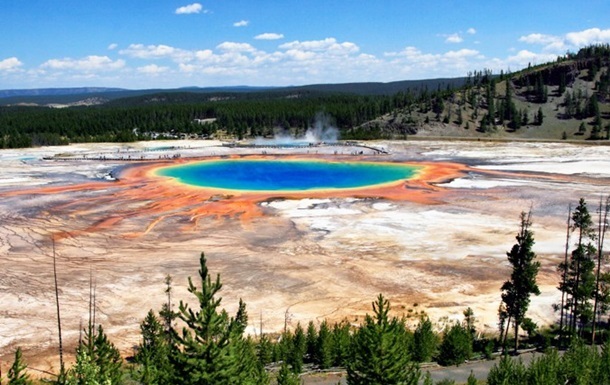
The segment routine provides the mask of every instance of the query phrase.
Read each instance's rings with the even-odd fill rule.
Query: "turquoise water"
[[[349,162],[344,163],[300,160],[221,160],[217,161],[207,161],[164,168],[157,170],[157,175],[175,178],[179,182],[194,186],[234,190],[259,191],[296,191],[326,189],[341,189],[358,188],[409,179],[418,171],[419,167],[400,164],[383,163]]]

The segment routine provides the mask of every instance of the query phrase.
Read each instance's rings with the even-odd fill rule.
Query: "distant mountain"
[[[117,88],[93,87],[76,87],[74,88],[53,88],[31,89],[22,89],[0,90],[0,98],[30,96],[52,96],[75,95],[82,95],[86,94],[125,91],[125,89]]]
[[[327,84],[317,84],[279,88],[284,91],[310,91],[326,93],[345,93],[361,95],[392,95],[399,92],[416,91],[420,91],[426,89],[430,91],[443,90],[447,88],[458,88],[464,85],[466,81],[466,77],[458,78],[445,78],[388,82],[373,82],[351,83]]]
[[[88,101],[94,101],[94,104],[102,104],[112,100],[161,93],[224,93],[231,92],[238,93],[255,92],[274,89],[270,87],[227,86],[229,87],[188,87],[173,89],[152,89],[132,90],[120,88],[90,87],[60,88],[26,89],[0,90],[0,105],[15,105],[64,106],[76,106],[89,104]]]
[[[361,95],[391,95],[401,92],[429,90],[434,91],[449,88],[457,88],[464,85],[466,78],[444,78],[440,79],[410,80],[384,83],[380,82],[346,83],[330,84],[317,84],[298,86],[276,87],[233,86],[219,87],[187,87],[172,89],[153,89],[131,90],[118,88],[89,87],[0,90],[0,105],[14,105],[63,106],[72,106],[96,104],[102,104],[124,98],[126,104],[149,103],[150,100],[160,100],[174,102],[201,100],[217,97],[225,98],[230,94],[242,94],[270,92],[276,94],[304,93],[315,94],[335,94],[339,93]],[[114,104],[119,104],[124,101],[118,101]],[[184,94],[194,94],[188,97]],[[202,98],[200,94],[207,95]]]

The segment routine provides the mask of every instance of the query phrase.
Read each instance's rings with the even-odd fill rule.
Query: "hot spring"
[[[166,167],[156,170],[156,175],[173,178],[181,183],[197,187],[256,192],[267,191],[284,191],[288,192],[335,189],[352,189],[375,186],[407,180],[417,175],[421,167],[412,165],[393,163],[359,162],[335,162],[316,160],[294,160],[232,159],[224,160],[203,161],[182,165]]]

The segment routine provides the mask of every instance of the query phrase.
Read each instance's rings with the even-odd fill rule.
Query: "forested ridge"
[[[90,316],[75,353],[77,361],[69,368],[64,365],[61,353],[61,332],[59,333],[60,371],[52,378],[44,381],[59,384],[300,384],[299,376],[305,371],[344,370],[348,385],[423,384],[432,385],[433,381],[420,364],[434,362],[444,366],[459,365],[470,359],[486,360],[502,355],[486,378],[486,384],[525,384],[538,385],[575,384],[610,385],[610,332],[606,315],[610,305],[610,279],[604,245],[609,223],[610,200],[610,196],[600,200],[595,214],[591,213],[585,200],[581,198],[574,209],[570,208],[566,234],[575,242],[567,242],[565,259],[558,267],[558,288],[563,295],[555,310],[560,314],[559,324],[537,326],[527,315],[531,296],[541,294],[536,283],[540,266],[535,251],[532,212],[522,212],[515,244],[506,254],[513,271],[501,288],[498,320],[499,333],[483,334],[476,328],[476,316],[471,308],[464,309],[462,320],[433,322],[416,302],[408,311],[392,309],[389,299],[380,294],[372,303],[372,314],[331,324],[326,320],[293,325],[287,318],[282,331],[265,331],[262,324],[253,334],[246,334],[249,321],[246,303],[240,300],[235,315],[230,315],[222,306],[220,275],[213,276],[208,270],[205,254],[201,252],[198,278],[188,278],[188,291],[193,302],[180,301],[177,307],[172,302],[173,289],[171,275],[165,278],[167,300],[159,311],[150,310],[140,325],[141,339],[126,362],[105,334],[103,326],[95,323],[95,292],[89,294]],[[13,364],[7,375],[8,384],[32,384],[21,350],[17,347]],[[527,365],[510,357],[509,351],[517,354],[522,347],[538,350],[543,353]],[[467,384],[481,383],[471,374]],[[450,379],[436,384],[454,384]],[[521,329],[528,335],[521,339]]]
[[[400,82],[386,86],[385,90],[397,91],[390,94],[381,93],[378,83],[363,83],[359,85],[325,85],[296,87],[277,90],[194,92],[188,90],[138,95],[112,100],[100,105],[57,108],[26,106],[0,106],[0,148],[10,148],[83,142],[113,141],[120,142],[159,138],[176,138],[188,136],[203,138],[213,137],[220,129],[234,140],[272,135],[279,130],[299,136],[315,123],[316,115],[326,114],[344,139],[399,139],[432,131],[438,136],[488,137],[607,140],[610,135],[610,46],[595,45],[558,57],[556,61],[529,67],[519,72],[495,74],[488,70],[474,71],[462,79],[445,79],[416,82],[399,91]]]

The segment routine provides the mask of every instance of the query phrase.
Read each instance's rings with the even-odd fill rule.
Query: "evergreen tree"
[[[317,348],[317,331],[314,322],[310,321],[308,324],[306,336],[306,354],[307,362],[314,362],[316,354]]]
[[[101,383],[100,370],[98,365],[94,362],[87,349],[79,348],[76,353],[76,362],[67,373],[66,378],[66,385],[101,385],[107,383],[107,381]]]
[[[595,277],[594,270],[597,251],[591,242],[595,239],[592,219],[587,207],[585,199],[581,198],[578,206],[572,214],[572,231],[578,232],[578,236],[575,249],[572,252],[571,257],[567,264],[565,263],[560,264],[559,268],[560,272],[566,275],[566,280],[560,284],[560,290],[566,293],[565,309],[570,316],[571,323],[567,326],[571,333],[577,333],[577,320],[584,324],[588,322],[592,319],[592,308],[590,300],[594,298],[595,286]]]
[[[431,361],[436,349],[438,342],[437,337],[432,328],[432,323],[428,317],[424,317],[422,316],[414,333],[413,340],[413,359],[417,362],[427,362]]]
[[[316,362],[321,369],[327,369],[331,367],[334,361],[333,350],[333,341],[331,331],[326,320],[324,320],[320,325],[318,333],[317,341],[316,346],[317,346],[316,353]]]
[[[259,363],[264,366],[272,362],[274,346],[265,333],[260,338],[256,347],[256,352]]]
[[[474,339],[476,333],[476,329],[475,324],[476,319],[473,312],[472,308],[468,307],[463,313],[464,317],[464,326],[468,332],[469,332],[473,339]]]
[[[28,385],[33,384],[28,375],[26,371],[27,366],[23,359],[21,349],[17,348],[15,352],[15,356],[14,361],[8,372],[8,376],[7,377],[9,385]]]
[[[277,385],[299,385],[300,383],[298,375],[294,371],[290,369],[287,363],[283,363],[280,368],[277,379]]]
[[[277,362],[278,361],[287,361],[290,353],[293,349],[293,337],[292,333],[288,330],[287,330],[281,334],[278,341],[275,345],[273,361]]]
[[[586,134],[586,127],[584,123],[585,122],[581,122],[578,129],[578,134],[583,135],[584,135],[585,132]]]
[[[244,353],[243,336],[243,315],[230,319],[227,313],[219,310],[221,298],[216,295],[222,287],[219,274],[213,282],[208,270],[205,255],[201,253],[199,274],[201,282],[201,289],[197,288],[190,277],[188,291],[198,299],[198,309],[194,310],[187,304],[181,301],[178,316],[185,325],[180,333],[172,331],[172,337],[177,347],[177,351],[171,358],[176,369],[177,383],[186,384],[213,384],[224,385],[246,383],[243,378],[251,378],[251,373],[244,373],[244,369],[255,370],[255,366],[243,360],[255,359],[254,349],[251,354]]]
[[[502,300],[506,306],[506,311],[509,317],[513,322],[515,330],[515,353],[518,349],[518,333],[520,325],[522,324],[529,306],[531,294],[539,295],[540,291],[536,282],[536,278],[541,264],[536,259],[536,255],[532,250],[534,243],[533,233],[530,229],[531,225],[531,211],[527,213],[522,212],[520,216],[520,230],[516,237],[517,242],[507,254],[508,260],[512,267],[511,278],[502,285]]]
[[[288,352],[286,362],[291,366],[293,371],[297,374],[301,373],[303,368],[303,363],[306,352],[306,339],[304,331],[299,322],[295,329],[294,334],[292,338],[292,348]]]
[[[334,364],[335,366],[344,367],[348,359],[349,355],[349,349],[351,341],[350,328],[350,324],[345,320],[341,322],[334,324],[332,332],[333,342],[332,341],[333,348]]]
[[[84,338],[77,348],[75,366],[69,370],[66,377],[68,384],[86,385],[93,384],[121,384],[123,375],[122,366],[122,359],[118,350],[108,339],[101,325],[96,328],[91,323],[85,331]]]
[[[610,301],[609,293],[604,293],[605,279],[606,274],[602,274],[601,268],[604,262],[603,250],[605,242],[605,236],[610,225],[608,218],[610,213],[610,195],[608,195],[604,203],[603,197],[600,197],[598,212],[597,241],[597,254],[595,280],[595,284],[592,333],[591,340],[593,345],[595,342],[598,317],[598,313],[602,314],[606,312]]]
[[[527,369],[521,361],[516,361],[507,355],[503,355],[503,356],[498,364],[494,365],[488,374],[487,381],[487,385],[492,385],[527,384]]]
[[[172,329],[174,320],[177,318],[177,313],[173,311],[172,298],[171,296],[172,292],[172,277],[168,273],[164,280],[166,287],[164,291],[167,297],[167,301],[162,306],[162,308],[159,314],[163,320],[164,326],[165,333],[168,341],[171,334],[169,329]]]
[[[152,310],[150,310],[140,326],[142,340],[138,346],[137,351],[134,357],[134,361],[137,365],[134,373],[134,377],[141,382],[145,384],[150,384],[161,385],[165,384],[169,385],[173,383],[172,378],[173,369],[169,360],[170,350],[163,326],[159,321]]]
[[[410,356],[406,347],[408,340],[404,322],[395,317],[389,318],[390,302],[380,294],[373,304],[374,316],[367,315],[363,324],[354,334],[350,351],[350,358],[347,364],[347,385],[417,385],[421,376],[418,366],[411,362]]]
[[[542,110],[542,109],[540,106],[536,115],[535,124],[540,126],[543,124],[544,116]]]
[[[237,374],[232,382],[233,384],[254,385],[261,385],[268,384],[270,380],[263,364],[261,364],[257,358],[257,353],[254,341],[249,337],[236,340],[231,346],[231,353],[237,362]]]
[[[445,335],[439,348],[439,352],[438,363],[443,366],[458,365],[471,358],[472,350],[473,342],[472,337],[469,331],[459,323],[455,323]]]

